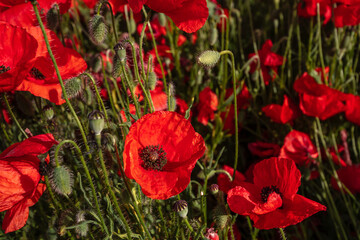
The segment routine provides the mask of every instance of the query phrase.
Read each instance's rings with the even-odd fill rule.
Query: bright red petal
[[[2,229],[7,233],[15,231],[21,228],[25,225],[28,218],[29,210],[29,208],[23,203],[25,202],[19,202],[19,203],[15,205],[10,209],[7,211],[3,220]]]

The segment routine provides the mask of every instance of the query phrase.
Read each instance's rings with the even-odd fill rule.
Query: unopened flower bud
[[[148,81],[148,86],[150,90],[154,90],[156,86],[157,81],[158,79],[156,73],[152,71],[149,72]]]
[[[46,15],[47,27],[52,30],[55,30],[59,24],[59,13],[58,9],[59,9],[58,5],[56,3],[52,5],[52,6],[48,11]]]
[[[175,202],[173,206],[173,211],[177,212],[178,213],[180,217],[185,218],[187,216],[188,210],[188,205],[186,201],[184,200],[179,200]]]
[[[220,54],[218,51],[210,50],[206,50],[197,57],[197,60],[198,64],[199,64],[205,68],[211,68],[215,66],[219,60],[220,58]]]
[[[166,15],[163,13],[159,13],[158,15],[158,19],[161,26],[165,27],[166,25],[166,20],[167,22],[166,18]]]
[[[90,128],[94,131],[95,135],[100,135],[104,127],[104,119],[105,117],[103,113],[97,110],[95,110],[88,115],[89,123]]]
[[[66,81],[64,85],[67,96],[69,99],[73,98],[77,96],[81,93],[82,89],[82,82],[81,78],[77,77],[75,77]]]
[[[213,27],[215,28],[212,28],[209,36],[209,44],[212,46],[217,42],[218,38],[218,32],[217,28]]]
[[[67,195],[67,196],[71,194],[73,185],[73,180],[72,175],[70,171],[67,167],[63,166],[57,166],[53,171],[52,175],[51,180],[52,185],[56,192],[63,195]]]
[[[217,184],[213,184],[210,186],[210,190],[211,194],[215,195],[216,194],[219,192],[219,186]]]
[[[96,14],[91,19],[89,25],[89,32],[92,39],[96,44],[101,44],[105,39],[107,35],[108,31],[107,25],[105,23],[104,17],[100,15]]]
[[[54,116],[54,111],[52,107],[48,105],[43,108],[43,113],[45,117],[47,120],[51,120]]]

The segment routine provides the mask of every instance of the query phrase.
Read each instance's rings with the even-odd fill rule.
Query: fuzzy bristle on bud
[[[219,60],[220,58],[220,54],[218,51],[210,50],[206,50],[197,57],[197,60],[198,64],[199,64],[205,68],[211,68],[215,66]]]
[[[73,98],[77,96],[81,93],[82,89],[82,82],[81,78],[77,77],[75,77],[66,81],[64,85],[67,96],[69,99]]]
[[[185,218],[187,216],[188,210],[188,205],[186,201],[184,200],[179,200],[175,202],[173,206],[173,211],[177,212],[178,213],[180,217]]]
[[[103,113],[97,110],[96,110],[92,112],[88,115],[89,123],[89,127],[94,131],[95,135],[100,135],[104,127],[104,119],[105,117]]]
[[[157,81],[158,79],[156,73],[152,71],[150,71],[148,77],[148,86],[150,90],[154,90],[156,86]]]
[[[53,4],[51,8],[50,8],[46,14],[47,27],[52,30],[54,30],[58,27],[59,23],[59,13],[58,9],[59,9],[58,5],[56,4],[57,3]]]
[[[67,196],[71,194],[73,186],[73,181],[72,174],[68,168],[64,166],[57,166],[53,171],[51,179],[52,186],[55,190],[58,193],[63,195],[67,195]]]
[[[89,32],[92,39],[95,43],[100,44],[104,41],[106,37],[108,32],[108,28],[106,24],[103,16],[96,14],[91,19],[89,25]]]

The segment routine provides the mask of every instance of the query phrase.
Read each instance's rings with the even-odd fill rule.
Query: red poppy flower
[[[337,170],[337,174],[339,178],[339,179],[349,190],[352,194],[360,193],[360,165],[358,164],[356,165],[348,166],[344,168]],[[334,189],[339,190],[341,190],[340,189],[334,177],[331,179],[331,183]]]
[[[352,94],[347,94],[346,97],[345,116],[347,120],[355,124],[360,125],[360,112],[359,108],[360,104],[360,97]]]
[[[166,36],[166,28],[160,24],[158,15],[157,15],[150,21],[153,32],[154,37],[156,41],[159,41],[165,38],[163,37]],[[152,36],[148,26],[146,26],[145,31],[145,35],[148,40],[152,40]],[[140,36],[143,27],[143,23],[141,23],[137,25],[137,31]],[[165,41],[164,41],[160,43],[165,45]]]
[[[261,141],[257,141],[257,142],[250,143],[248,144],[248,148],[252,154],[261,158],[277,157],[279,155],[280,151],[280,147],[278,144],[262,142]]]
[[[120,112],[120,116],[123,122],[125,122],[129,121],[133,122],[133,119],[129,120],[129,118],[128,120],[124,110],[121,110]],[[136,109],[134,104],[129,104],[129,113],[133,115],[136,115]]]
[[[278,68],[279,65],[280,67],[283,63],[283,57],[271,51],[273,44],[271,40],[266,40],[262,47],[258,52],[258,54],[260,61],[261,74],[262,74],[265,84],[268,85],[270,81],[275,79],[277,74]],[[257,69],[258,64],[257,60],[256,60],[251,63],[250,68],[250,73],[254,73]],[[249,59],[257,54],[251,53],[248,57]],[[270,70],[272,70],[274,74],[270,75],[270,74]]]
[[[346,98],[345,94],[337,90],[331,88],[323,84],[318,84],[315,79],[305,72],[302,76],[295,81],[294,86],[295,91],[299,92],[300,100],[300,108],[303,113],[309,116],[317,117],[322,120],[326,120],[328,118],[345,110],[345,106],[343,102]]]
[[[252,183],[243,182],[238,186],[230,190],[228,193],[227,201],[232,211],[241,215],[250,216],[254,223],[254,227],[261,229],[284,228],[290,225],[295,225],[319,211],[325,211],[326,207],[318,203],[304,197],[300,195],[296,194],[301,183],[301,175],[295,164],[292,160],[280,158],[271,158],[262,161],[256,164],[253,171],[254,178]]]
[[[150,91],[151,99],[152,99],[155,110],[155,111],[159,111],[166,110],[167,108],[167,95],[163,90],[163,82],[161,81],[157,81],[157,83],[155,89]],[[140,85],[141,84],[137,85],[134,91],[135,95],[138,96],[138,101],[143,101],[144,99],[143,92]]]
[[[187,104],[184,100],[180,98],[176,98],[176,112],[182,115],[183,116],[185,116],[186,112],[188,109],[189,108]],[[191,112],[190,110],[190,115],[189,119],[191,119]]]
[[[42,134],[27,139],[22,142],[13,144],[0,154],[0,212],[7,211],[4,218],[2,228],[6,233],[18,230],[26,224],[29,212],[29,207],[33,206],[39,199],[46,188],[46,184],[40,183],[41,177],[39,170],[40,161],[37,156],[47,152],[57,142],[51,134]]]
[[[23,29],[19,27],[13,26],[9,24],[4,22],[0,22],[0,88],[0,92],[5,92],[14,90],[21,82],[29,72],[31,68],[30,62],[34,59],[38,45],[38,44],[34,37],[29,34]]]
[[[343,145],[337,145],[339,155],[340,155],[340,157],[337,156],[336,151],[334,147],[329,148],[328,150],[331,156],[331,159],[334,163],[343,167],[346,167],[347,165],[345,161],[341,158],[341,153],[345,151],[345,149]],[[326,156],[326,155],[325,151],[322,151],[322,156]]]
[[[303,0],[303,2],[299,3],[297,8],[298,16],[303,17],[313,17],[317,15],[317,4],[319,4],[320,10],[320,15],[324,17],[324,20],[323,24],[325,24],[330,20],[331,16],[331,1],[329,0]]]
[[[39,44],[37,49],[36,58],[33,63],[31,70],[28,73],[26,77],[14,90],[19,91],[28,91],[37,96],[47,99],[52,102],[59,105],[65,103],[65,101],[62,97],[62,90],[50,57],[47,50],[40,27],[30,27],[26,29],[32,36],[36,38]],[[46,29],[47,36],[50,42],[53,54],[56,58],[57,64],[61,75],[64,81],[78,75],[87,69],[87,65],[79,53],[72,49],[64,47],[54,32]]]
[[[174,112],[159,111],[144,116],[132,125],[126,138],[123,156],[125,173],[129,178],[134,179],[142,188],[143,193],[147,196],[153,199],[167,199],[182,192],[189,185],[191,172],[195,165],[197,160],[202,157],[205,151],[205,143],[201,135],[196,132],[189,121],[179,114]]]
[[[245,176],[241,173],[238,171],[235,172],[235,177],[232,182],[230,180],[226,174],[222,173],[219,174],[217,178],[217,182],[220,190],[225,193],[229,192],[228,191],[236,186],[239,186],[239,182],[240,183],[246,180]],[[232,177],[233,175],[234,170],[232,167],[225,165],[223,166],[223,170],[227,171]]]
[[[284,138],[284,143],[280,151],[279,157],[286,158],[293,160],[297,164],[302,165],[306,165],[314,161],[314,159],[318,157],[318,153],[316,149],[309,136],[305,133],[293,130]]]
[[[217,109],[218,103],[218,99],[216,94],[208,87],[205,87],[199,94],[199,103],[197,108],[198,112],[198,116],[197,118],[198,122],[199,122],[206,126],[208,123],[209,119],[212,120],[214,119],[214,113]]]
[[[170,71],[174,68],[174,65],[172,63],[173,57],[171,53],[170,47],[165,45],[158,45],[157,48],[159,56],[162,58],[162,65],[166,76],[168,72],[167,70],[171,70]],[[152,65],[154,69],[154,71],[159,78],[162,78],[162,73],[160,65],[158,61],[155,53],[155,49],[153,49],[148,52],[148,56],[150,55],[152,55]],[[170,63],[168,66],[166,65],[167,59],[168,59]],[[148,59],[150,57],[147,57],[147,58]]]
[[[219,240],[219,237],[217,233],[214,229],[215,228],[210,228],[206,230],[206,234],[204,236],[206,239],[211,240]]]
[[[235,129],[234,106],[233,104],[229,105],[224,112],[221,112],[220,116],[222,119],[224,123],[223,129],[225,130],[229,130],[230,135],[235,133]],[[241,91],[237,96],[237,100],[238,112],[242,109],[247,109],[249,105],[252,98],[252,97],[246,85],[244,85]],[[226,89],[226,91],[225,95],[226,99],[232,95],[233,93],[233,88],[228,88],[230,89]],[[240,121],[238,123],[239,127],[238,128],[240,132],[241,127],[241,123]]]
[[[177,27],[182,30],[189,33],[194,32],[200,29],[205,23],[207,19],[209,14],[207,6],[206,0],[180,0],[176,1],[158,0],[127,0],[127,1],[134,12],[136,13],[140,12],[143,5],[145,4],[151,9],[157,12],[160,12],[165,14],[171,18]]]
[[[336,27],[353,26],[358,25],[360,22],[360,3],[357,1],[355,4],[355,0],[351,1],[343,1],[348,3],[342,4],[337,6],[334,10],[334,19],[335,25]],[[347,4],[351,4],[352,5],[347,5]]]
[[[271,118],[274,122],[284,124],[289,123],[291,124],[296,118],[300,116],[300,112],[296,105],[285,95],[284,96],[284,100],[283,105],[273,104],[268,105],[262,108],[262,110],[265,114],[267,116]]]

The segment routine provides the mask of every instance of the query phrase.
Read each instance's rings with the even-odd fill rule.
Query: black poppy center
[[[158,145],[149,145],[139,150],[139,155],[141,159],[142,161],[143,159],[143,167],[146,169],[150,169],[154,170],[161,171],[167,162],[166,152],[163,150],[162,146]]]
[[[41,80],[45,79],[45,77],[37,68],[33,67],[30,71],[30,74],[36,79]]]
[[[7,67],[3,65],[0,65],[0,74],[4,73],[10,70],[10,67]]]
[[[280,195],[281,195],[279,188],[275,187],[277,186],[272,185],[270,186],[264,187],[261,191],[261,197],[263,202],[266,203],[270,194],[274,192]]]

